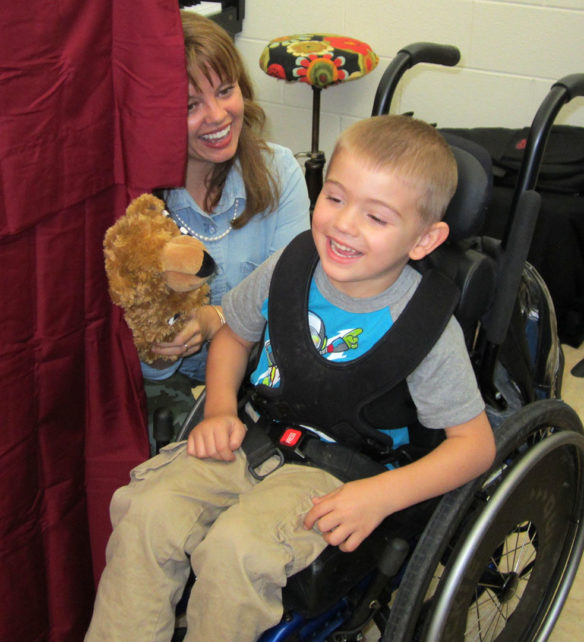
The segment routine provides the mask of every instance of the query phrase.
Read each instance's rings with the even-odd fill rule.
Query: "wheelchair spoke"
[[[477,585],[474,604],[469,611],[465,635],[465,640],[471,642],[478,641],[483,642],[487,640],[495,639],[496,635],[504,628],[508,615],[508,604],[503,604],[497,599],[496,594],[489,590],[485,591],[480,591]]]
[[[532,534],[533,528],[531,523],[527,522],[517,526],[505,542],[506,550],[499,560],[498,567],[508,573],[514,573],[518,575],[523,575],[530,571],[533,566],[536,554],[537,546],[535,539],[535,533]]]
[[[488,640],[502,628],[497,625],[502,619],[506,621],[506,616],[503,612],[504,607],[500,603],[492,592],[488,590],[479,595],[478,586],[475,595],[475,600],[474,607],[470,609],[465,636],[465,639],[472,642]],[[489,609],[489,614],[486,618],[484,614],[484,609]]]
[[[532,522],[524,522],[515,526],[501,544],[492,553],[489,562],[475,588],[473,600],[469,607],[465,639],[469,642],[483,642],[496,639],[504,629],[508,620],[517,608],[527,587],[537,556],[537,532]],[[444,566],[440,565],[435,569],[434,578],[426,596],[426,600],[431,600],[444,571]]]
[[[504,629],[508,620],[519,605],[527,586],[537,556],[536,539],[536,531],[531,522],[524,522],[513,528],[503,542],[493,553],[487,566],[475,588],[473,602],[469,610],[465,638],[469,642],[482,642],[495,639]]]

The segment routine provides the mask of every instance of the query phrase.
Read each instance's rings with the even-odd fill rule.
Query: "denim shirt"
[[[290,150],[277,144],[270,144],[274,157],[268,156],[268,162],[280,186],[279,205],[275,211],[256,214],[242,229],[233,229],[223,237],[213,241],[229,228],[232,219],[243,212],[245,205],[245,190],[243,181],[237,164],[233,167],[228,176],[219,202],[211,214],[204,213],[185,188],[170,189],[165,195],[167,208],[178,227],[193,230],[204,243],[217,265],[216,273],[209,281],[211,303],[219,305],[224,294],[240,282],[275,251],[283,247],[301,232],[309,228],[309,201],[305,180],[299,165]],[[207,351],[206,344],[199,353],[185,359],[179,359],[166,369],[158,370],[142,362],[142,376],[153,381],[161,381],[173,375],[177,370],[193,379],[200,381],[204,380]]]

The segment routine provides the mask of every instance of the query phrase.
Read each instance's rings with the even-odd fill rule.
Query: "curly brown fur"
[[[196,289],[185,292],[174,291],[168,284],[169,274],[163,270],[163,254],[174,250],[171,240],[181,236],[179,229],[171,218],[164,214],[164,203],[150,194],[144,194],[130,203],[124,216],[120,217],[107,231],[104,240],[105,265],[112,301],[124,309],[124,317],[133,334],[134,342],[141,360],[151,364],[157,357],[151,349],[154,343],[171,341],[184,326],[189,313],[208,302],[209,287],[205,283],[206,278],[196,278]],[[181,266],[182,254],[172,261],[174,271],[184,272],[192,281],[203,263],[206,254],[204,245],[196,239],[189,237],[180,245],[183,253],[187,243],[188,255],[188,265]]]

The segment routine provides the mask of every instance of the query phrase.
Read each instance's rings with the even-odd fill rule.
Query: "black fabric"
[[[391,438],[378,430],[403,427],[416,419],[405,379],[429,352],[451,316],[458,300],[458,290],[451,281],[436,271],[431,270],[425,274],[413,297],[391,328],[370,352],[356,359],[340,364],[325,360],[314,347],[307,322],[308,295],[311,278],[318,259],[311,234],[307,232],[297,237],[282,254],[273,274],[269,302],[269,321],[271,348],[280,371],[280,386],[274,389],[259,384],[252,393],[254,405],[259,411],[277,420],[315,426],[343,444],[364,451],[370,446],[375,450],[392,447]],[[377,405],[373,414],[376,423],[369,423],[363,409],[382,398],[382,409]]]
[[[542,198],[542,204],[528,258],[529,262],[538,270],[549,288],[557,315],[560,341],[578,348],[584,339],[584,127],[554,126],[549,137],[537,185]],[[487,211],[483,234],[501,239],[505,231],[528,129],[477,128],[473,129],[448,129],[442,130],[472,140],[484,146],[492,156],[494,185],[492,199]]]
[[[548,140],[537,184],[538,190],[571,194],[584,194],[584,128],[561,125],[554,125]],[[452,134],[472,141],[484,147],[491,155],[496,183],[501,185],[514,186],[521,163],[529,132],[529,127],[518,129],[501,128],[443,129],[439,130],[447,135]]]
[[[535,267],[544,280],[551,294],[557,318],[560,341],[575,347],[579,346],[584,339],[584,197],[576,195],[542,192],[542,203],[528,257],[529,262]],[[484,234],[498,238],[502,238],[512,197],[512,188],[498,186],[494,188],[492,204],[490,208],[484,230]]]

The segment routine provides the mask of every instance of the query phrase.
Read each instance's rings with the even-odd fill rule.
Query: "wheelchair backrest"
[[[449,134],[444,136],[450,144],[456,160],[458,169],[458,183],[456,191],[443,219],[448,223],[450,231],[448,240],[418,264],[422,272],[429,267],[437,268],[451,278],[460,289],[460,298],[455,314],[462,327],[468,350],[472,349],[478,323],[489,308],[495,284],[496,266],[494,260],[477,248],[474,241],[482,230],[491,193],[492,184],[491,159],[487,152],[481,146]]]

